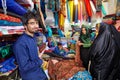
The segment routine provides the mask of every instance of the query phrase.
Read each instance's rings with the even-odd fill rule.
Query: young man
[[[22,80],[47,80],[47,78],[42,68],[41,67],[41,66],[43,62],[38,54],[37,44],[35,35],[33,35],[37,32],[39,25],[39,16],[35,13],[28,11],[23,17],[23,23],[25,30],[25,31],[18,39],[14,45],[14,46],[13,50],[18,64],[19,66],[20,76],[21,74]]]

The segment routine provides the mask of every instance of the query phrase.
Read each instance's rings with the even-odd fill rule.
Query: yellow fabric
[[[70,22],[73,22],[73,11],[74,1],[69,1],[68,4],[70,8]]]
[[[65,6],[66,2],[65,4],[66,0],[61,0],[61,8],[59,12],[59,27],[62,31],[64,29],[64,25],[66,14],[66,4]]]
[[[44,61],[42,65],[43,70],[47,70],[48,66],[48,62],[46,61]]]

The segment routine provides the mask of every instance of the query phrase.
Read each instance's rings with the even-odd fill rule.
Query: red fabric
[[[63,80],[61,79],[69,80],[67,79],[73,76],[73,75],[79,71],[81,71],[86,70],[82,67],[81,63],[76,63],[75,60],[62,60],[55,64],[53,64],[53,63],[50,59],[48,69],[48,73],[50,77],[51,80]]]
[[[84,0],[85,2],[87,12],[88,16],[92,16],[92,13],[90,4],[90,0]]]
[[[86,70],[85,69],[82,64],[82,62],[80,58],[80,54],[79,47],[80,46],[76,47],[76,52],[75,59],[70,59],[72,60],[68,59],[70,60],[58,60],[60,61],[55,64],[54,65],[51,59],[49,60],[48,73],[50,77],[50,80],[63,80],[61,79],[67,80],[71,77],[76,73],[80,71]]]
[[[8,15],[2,14],[0,12],[0,20],[5,20],[13,22],[18,22],[18,23],[22,21],[18,18],[13,17]]]
[[[0,36],[2,36],[2,32],[0,30]]]

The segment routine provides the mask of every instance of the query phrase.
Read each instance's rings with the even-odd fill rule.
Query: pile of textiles
[[[14,57],[12,57],[10,58],[5,61],[1,63],[0,64],[0,73],[5,73],[6,72],[13,71],[16,67],[15,63],[14,65],[15,60]]]

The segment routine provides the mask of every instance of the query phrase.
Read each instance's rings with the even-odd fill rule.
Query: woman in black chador
[[[90,49],[90,60],[91,58],[90,72],[93,78],[93,80],[120,80],[119,75],[120,77],[120,68],[119,70],[120,66],[120,35],[119,33],[113,25],[109,25],[105,23],[101,23],[100,26],[99,34],[98,35],[92,45]]]

